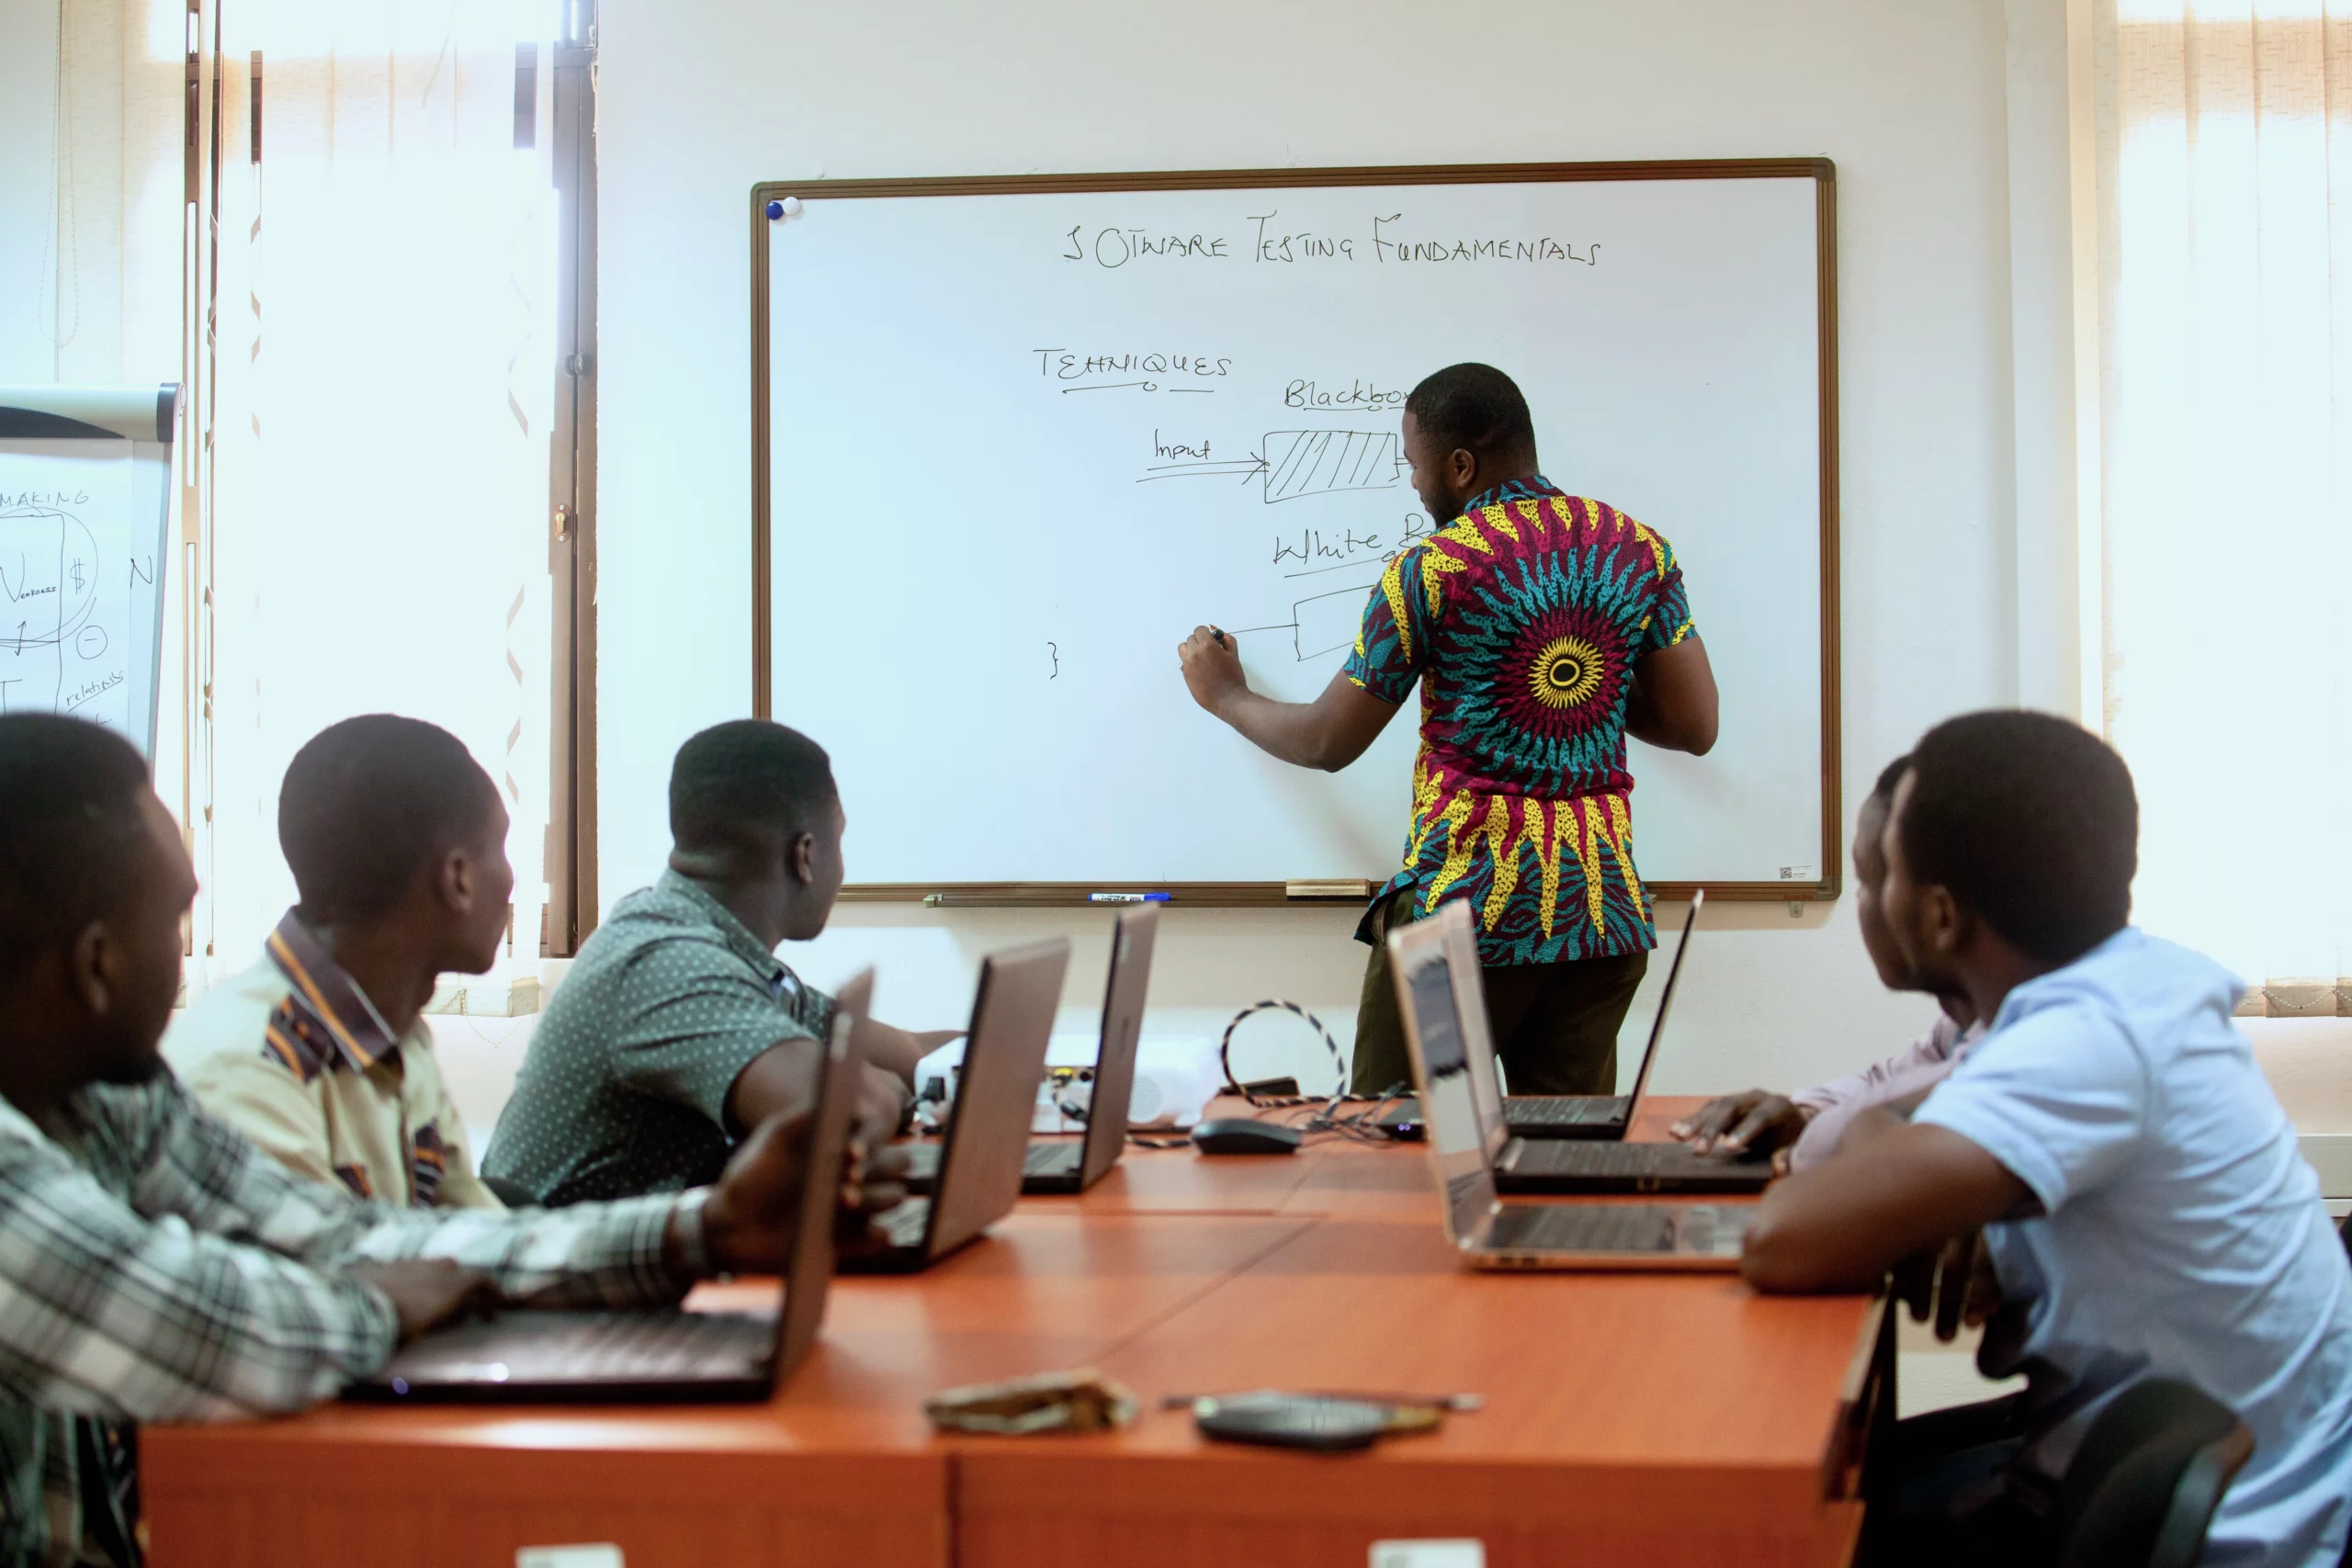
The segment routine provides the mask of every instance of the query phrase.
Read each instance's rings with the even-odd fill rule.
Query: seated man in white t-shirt
[[[1783,1095],[1758,1089],[1714,1099],[1670,1130],[1702,1152],[1770,1154],[1779,1171],[1807,1168],[1828,1156],[1852,1118],[1868,1106],[1883,1104],[1901,1111],[1914,1107],[1984,1033],[1962,995],[1939,996],[1941,1012],[1929,1030],[1903,1053],[1845,1077]],[[1910,761],[1906,755],[1887,765],[1857,815],[1853,850],[1857,919],[1865,950],[1889,990],[1927,990],[1911,971],[1885,923],[1880,895],[1885,869],[1881,841],[1893,793]]]
[[[1948,1458],[1893,1434],[1898,1488],[1865,1527],[1865,1562],[1968,1562],[2034,1535],[2040,1484],[2105,1393],[2147,1375],[2188,1382],[2233,1409],[2253,1431],[2256,1448],[2220,1503],[2203,1561],[2219,1568],[2320,1568],[2339,1562],[2352,1515],[2352,1277],[2295,1135],[2230,1017],[2241,987],[2214,963],[2127,925],[2137,838],[2137,805],[2123,761],[2088,732],[2051,716],[2004,711],[1951,719],[1923,738],[1896,792],[1885,834],[1884,916],[1909,967],[1930,990],[1959,989],[1988,1032],[1905,1122],[1883,1106],[1858,1114],[1832,1157],[1772,1187],[1747,1234],[1744,1274],[1760,1291],[1870,1290],[1903,1260],[1963,1253],[1978,1231],[2001,1299],[1979,1359],[1988,1374],[2027,1373],[2028,1393],[1985,1412],[2008,1423],[2007,1447],[1980,1443],[1999,1423],[1983,1422],[1969,1445],[2006,1455],[1972,1485],[1939,1495],[1918,1483]]]

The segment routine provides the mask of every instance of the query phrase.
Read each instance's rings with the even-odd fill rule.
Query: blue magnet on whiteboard
[[[765,215],[772,221],[784,218],[786,209],[782,200],[771,200],[765,204]]]

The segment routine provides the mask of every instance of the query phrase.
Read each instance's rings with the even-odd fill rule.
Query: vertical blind
[[[294,893],[276,841],[277,788],[293,751],[325,725],[359,712],[393,711],[433,721],[458,735],[500,786],[517,877],[514,966],[533,973],[539,951],[549,763],[548,488],[555,268],[553,187],[519,73],[534,72],[554,8],[483,0],[217,0],[192,21],[181,6],[66,0],[72,30],[60,78],[65,124],[119,128],[99,157],[78,132],[61,168],[61,295],[90,317],[119,309],[122,363],[99,378],[179,377],[179,342],[148,319],[156,299],[177,304],[184,220],[192,257],[198,514],[180,563],[192,625],[170,628],[169,648],[188,654],[191,723],[159,760],[159,788],[173,800],[182,746],[193,778],[186,804],[203,882],[190,983],[198,986],[248,964]],[[182,69],[193,25],[201,53],[220,64],[198,102],[205,196],[183,209]]]
[[[2343,0],[2101,0],[2095,16],[2100,280],[2104,727],[2134,769],[2143,812],[2136,917],[2153,931],[2209,951],[2255,985],[2248,1010],[2334,1013],[2352,948],[2352,7]]]

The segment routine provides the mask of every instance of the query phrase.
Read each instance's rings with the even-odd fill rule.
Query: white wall
[[[2063,82],[2051,56],[2060,0],[1813,0],[1766,7],[1732,0],[1498,0],[1467,12],[1387,1],[1102,6],[1034,0],[986,8],[929,0],[833,7],[750,0],[604,0],[601,86],[602,885],[609,900],[653,875],[665,845],[662,785],[676,741],[749,705],[748,186],[763,178],[1237,165],[1825,154],[1839,164],[1846,795],[1858,800],[1880,762],[1948,712],[2025,696],[2063,706],[2072,656],[2072,523],[2052,483],[2048,411],[2067,407],[2063,284],[2050,278],[2053,178],[2063,181]],[[1874,1054],[1921,1019],[1920,1004],[1881,993],[1859,953],[1849,900],[1792,920],[1780,905],[1712,908],[1660,1078],[1665,1089],[1804,1079]],[[1242,1002],[1278,993],[1315,1006],[1346,1036],[1363,963],[1340,911],[1170,911],[1152,1029],[1211,1032]],[[1082,938],[1070,1000],[1082,1007],[1100,985],[1101,916],[849,907],[800,963],[820,980],[876,961],[889,1016],[925,1024],[959,1017],[978,953],[1042,931]],[[39,294],[56,12],[40,0],[0,0],[0,380],[49,377],[48,311]],[[1523,68],[1508,90],[1477,89],[1487,59]],[[783,484],[860,486],[866,476],[782,476]],[[1690,563],[1702,615],[1705,567]]]
[[[1858,801],[1883,761],[1949,713],[2015,699],[2041,634],[2020,637],[2018,612],[2041,587],[2018,562],[2009,203],[2011,130],[2064,135],[2043,99],[2011,113],[2008,19],[1999,0],[1501,0],[1464,9],[1385,0],[1204,0],[1144,8],[1034,1],[983,7],[940,0],[834,6],[744,0],[604,0],[601,73],[601,883],[608,901],[650,878],[664,852],[663,786],[672,748],[693,729],[750,707],[747,187],[759,179],[1233,166],[1827,154],[1839,165],[1845,796]],[[1792,919],[1782,905],[1712,908],[1658,1087],[1694,1089],[1807,1079],[1883,1051],[1924,1019],[1920,1002],[1883,994],[1861,957],[1849,899]],[[1152,1029],[1208,1029],[1259,995],[1289,995],[1347,1026],[1363,964],[1342,913],[1170,911]],[[822,981],[862,961],[880,964],[883,1011],[910,1025],[957,1018],[978,953],[1054,931],[1084,938],[1070,1000],[1100,987],[1101,915],[848,907],[799,963]],[[778,484],[864,494],[888,475],[796,474]],[[2028,33],[2059,6],[2017,0]],[[1705,563],[1691,561],[1694,604],[1704,616]],[[2023,148],[2029,170],[2064,152]]]
[[[55,375],[52,242],[58,9],[53,0],[0,0],[0,384],[51,382]]]

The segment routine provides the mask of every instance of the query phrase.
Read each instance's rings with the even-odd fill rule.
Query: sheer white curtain
[[[514,822],[518,954],[537,969],[548,782],[547,496],[553,291],[553,192],[537,152],[515,149],[516,44],[537,12],[475,0],[223,0],[228,59],[261,58],[260,157],[225,160],[221,183],[213,678],[218,802],[212,866],[220,953],[236,965],[292,897],[276,847],[277,787],[293,750],[325,725],[354,713],[389,710],[432,720],[457,733],[498,782]],[[233,145],[254,122],[249,112],[226,116]]]
[[[2097,18],[2106,731],[2133,766],[2143,807],[2137,918],[2154,931],[2209,951],[2256,986],[2255,1010],[2335,1012],[2338,976],[2352,975],[2352,0],[2098,0]]]
[[[389,710],[431,720],[458,734],[498,784],[513,822],[507,848],[517,871],[513,968],[535,976],[539,949],[549,761],[548,494],[555,265],[548,139],[517,88],[518,46],[548,36],[554,7],[499,0],[220,0],[204,7],[202,50],[220,53],[218,229],[201,205],[194,213],[201,459],[199,546],[183,560],[210,610],[195,646],[193,836],[206,896],[199,905],[192,987],[244,965],[294,894],[275,838],[277,789],[292,751],[327,724],[356,713]],[[91,46],[62,83],[87,119],[120,114],[119,158],[61,162],[61,209],[121,211],[123,255],[179,255],[183,216],[179,87],[187,26],[181,5],[64,0],[76,37],[119,39],[111,59]],[[154,278],[118,265],[125,323],[153,309]],[[179,292],[168,277],[164,297],[176,321]],[[536,118],[546,123],[543,73]]]

